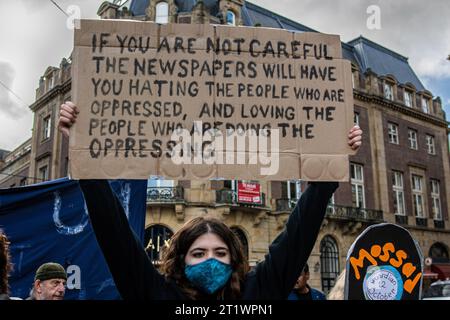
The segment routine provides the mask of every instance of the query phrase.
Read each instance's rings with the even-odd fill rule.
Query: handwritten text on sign
[[[351,126],[353,107],[350,64],[342,58],[340,37],[313,33],[293,33],[281,30],[257,28],[243,28],[203,25],[158,25],[151,23],[123,21],[95,21],[83,20],[75,36],[73,97],[81,111],[70,142],[71,172],[74,178],[144,178],[150,175],[162,175],[173,179],[238,178],[279,180],[301,178],[311,180],[348,180],[348,158],[347,133]]]

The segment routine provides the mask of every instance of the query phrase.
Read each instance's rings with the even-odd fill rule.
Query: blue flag
[[[12,297],[28,298],[32,286],[36,270],[42,264],[48,262],[57,262],[65,268],[68,276],[65,300],[104,299],[121,299],[97,242],[89,220],[87,208],[78,182],[65,179],[61,179],[24,187],[5,189],[0,189],[0,228],[4,230],[11,243],[10,250],[13,266],[13,271],[9,279]],[[146,206],[146,194],[147,180],[116,180],[109,183],[122,205],[132,228],[139,239],[143,242]]]

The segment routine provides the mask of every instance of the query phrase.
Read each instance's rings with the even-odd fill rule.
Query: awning
[[[431,272],[439,274],[438,275],[439,280],[443,280],[450,279],[450,263],[433,263],[431,266]]]

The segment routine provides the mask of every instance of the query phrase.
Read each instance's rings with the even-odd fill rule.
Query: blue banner
[[[47,262],[57,262],[64,266],[68,274],[67,287],[64,300],[104,299],[121,299],[96,239],[88,218],[88,213],[81,190],[77,181],[65,179],[53,181],[24,187],[0,190],[0,228],[4,230],[11,243],[10,250],[14,270],[9,279],[11,296],[19,297],[24,299],[28,297],[33,283],[35,272],[40,265]],[[144,237],[144,230],[146,206],[146,194],[147,180],[117,180],[109,183],[122,204],[131,226],[142,243]]]

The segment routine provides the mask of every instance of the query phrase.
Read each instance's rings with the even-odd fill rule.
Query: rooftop
[[[375,73],[379,76],[393,76],[400,84],[412,84],[418,92],[426,90],[422,83],[409,64],[407,58],[387,48],[364,37],[361,36],[353,40],[342,44],[344,58],[349,60],[359,67],[361,72],[365,72],[369,70]],[[250,2],[246,0],[241,13],[243,22],[245,26],[252,26],[259,25],[263,27],[278,28],[298,32],[319,32],[306,26]],[[141,16],[145,15],[145,11],[152,0],[132,0],[130,10],[134,16]],[[198,0],[175,0],[180,12],[190,12]],[[212,15],[217,15],[218,11],[218,0],[203,0],[205,6],[209,8]]]

